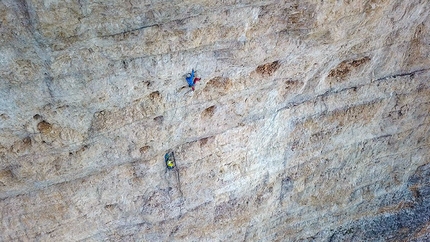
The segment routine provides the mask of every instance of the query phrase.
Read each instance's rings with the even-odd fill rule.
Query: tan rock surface
[[[259,241],[430,240],[430,122],[430,5],[428,1],[372,0],[344,1],[260,1],[240,0],[206,1],[108,1],[2,0],[0,5],[0,173],[1,241],[170,241]],[[177,170],[166,170],[163,155],[170,149],[176,153]],[[195,68],[201,81],[196,84],[196,91],[191,91],[183,76]]]

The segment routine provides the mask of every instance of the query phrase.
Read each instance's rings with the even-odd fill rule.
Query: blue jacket
[[[193,68],[192,71],[192,72],[187,74],[186,80],[189,85],[189,87],[195,86],[194,85],[194,79],[195,73]]]

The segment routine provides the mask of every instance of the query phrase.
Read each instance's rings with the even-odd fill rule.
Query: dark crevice
[[[305,98],[299,101],[295,102],[291,102],[287,103],[287,105],[281,108],[276,111],[277,112],[294,107],[313,100],[324,97],[332,95],[341,93],[345,91],[351,90],[356,91],[357,89],[367,85],[372,84],[373,83],[366,83],[364,84],[356,85],[351,87],[347,87],[340,89],[330,89],[323,93],[309,98]],[[386,80],[394,78],[406,76],[410,76],[412,77],[416,74],[422,73],[430,70],[430,68],[426,68],[428,69],[420,69],[415,71],[404,73],[402,73],[391,75],[376,79],[374,82],[377,82]]]
[[[147,28],[156,27],[154,26],[159,26],[159,24],[153,24],[149,25],[145,25],[134,29],[122,31],[122,32],[112,34],[104,35],[99,36],[99,38],[107,38],[119,36],[124,36],[134,33],[132,32],[137,32]]]
[[[323,93],[312,97],[295,102],[290,102],[285,106],[277,110],[276,109],[276,113],[280,111],[294,107],[310,101],[325,97],[335,94],[341,93],[345,91],[351,90],[356,91],[357,89],[358,88],[363,86],[367,84],[362,84],[364,85],[355,85],[357,86],[348,87],[337,90],[330,89]]]
[[[410,72],[402,73],[391,75],[376,79],[375,81],[382,81],[388,79],[400,77],[406,76],[410,76],[412,77],[416,74],[417,74],[430,70],[430,68],[425,68],[427,69],[421,69]]]

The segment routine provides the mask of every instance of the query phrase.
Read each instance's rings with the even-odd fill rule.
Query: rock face
[[[293,241],[298,240],[335,241],[430,240],[430,14],[429,1],[373,0],[341,1],[277,1],[225,0],[190,1],[110,0],[103,1],[81,0],[2,0],[0,4],[0,173],[0,241],[170,241]],[[202,79],[192,92],[183,76],[194,68]],[[177,166],[174,170],[166,170],[164,155],[168,150],[174,150]]]

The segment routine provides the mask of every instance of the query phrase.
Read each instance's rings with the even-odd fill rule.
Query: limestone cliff
[[[158,0],[64,0],[1,0],[0,5],[0,241],[11,241],[340,241],[430,241],[430,57],[430,5],[429,1],[373,0],[341,1],[328,0],[316,1],[188,0],[180,1]],[[194,93],[187,84],[184,76],[194,68],[202,80],[196,84]],[[169,149],[175,153],[177,168],[166,170],[164,155]]]

